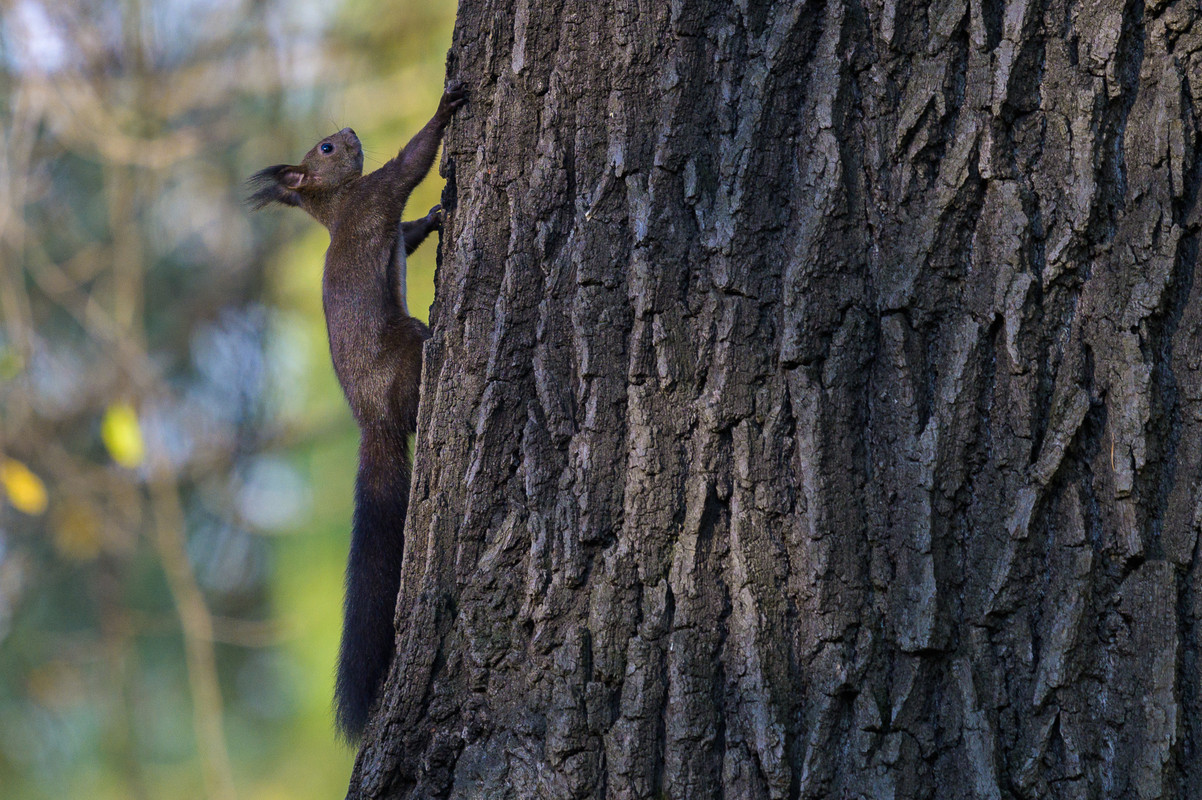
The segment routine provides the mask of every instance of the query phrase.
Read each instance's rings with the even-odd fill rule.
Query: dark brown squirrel
[[[298,165],[276,165],[253,175],[250,201],[257,209],[273,203],[300,207],[324,225],[331,235],[323,275],[323,302],[333,366],[361,432],[351,541],[347,567],[344,621],[335,688],[336,722],[349,742],[360,738],[394,652],[394,616],[400,578],[404,526],[410,487],[408,436],[416,430],[423,343],[430,335],[426,325],[409,315],[405,301],[406,257],[434,230],[442,228],[442,209],[437,205],[423,218],[402,224],[401,215],[410,194],[429,172],[445,129],[455,111],[467,101],[466,89],[454,81],[447,86],[435,114],[394,159],[368,175],[362,175],[363,151],[355,132],[348,127],[319,141]]]

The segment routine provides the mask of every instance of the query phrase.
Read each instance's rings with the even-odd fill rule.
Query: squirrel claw
[[[431,208],[427,215],[427,219],[433,224],[433,229],[440,231],[445,220],[445,212],[441,204],[437,204]]]
[[[451,80],[446,86],[441,102],[444,109],[448,111],[454,111],[466,103],[468,98],[466,86],[460,80]]]

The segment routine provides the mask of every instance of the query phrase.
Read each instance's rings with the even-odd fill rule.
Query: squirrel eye
[[[326,154],[333,152],[334,148],[332,144],[327,142],[322,144],[320,148],[321,153]]]

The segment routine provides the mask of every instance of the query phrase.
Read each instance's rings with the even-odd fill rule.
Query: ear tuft
[[[278,178],[279,182],[287,188],[295,191],[301,188],[305,183],[307,178],[307,174],[298,168],[291,167],[282,172]]]
[[[274,165],[256,173],[246,182],[251,191],[247,201],[257,210],[276,202],[290,206],[300,206],[301,199],[297,191],[304,183],[305,173],[299,168],[292,165]]]

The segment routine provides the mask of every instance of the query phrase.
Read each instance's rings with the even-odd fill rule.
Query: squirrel
[[[393,160],[363,176],[363,151],[356,133],[348,127],[319,141],[297,165],[275,165],[252,175],[250,203],[257,209],[275,203],[300,207],[328,229],[330,236],[323,275],[323,303],[333,367],[360,430],[359,465],[356,479],[352,531],[346,574],[344,620],[335,687],[336,724],[349,743],[359,740],[394,654],[394,616],[400,580],[405,521],[410,487],[409,435],[416,431],[423,344],[431,333],[425,324],[409,315],[405,301],[406,255],[413,252],[432,231],[441,229],[443,210],[437,205],[424,217],[407,223],[400,220],[407,198],[430,170],[444,132],[454,112],[467,101],[467,92],[460,82],[449,83],[434,115]]]

